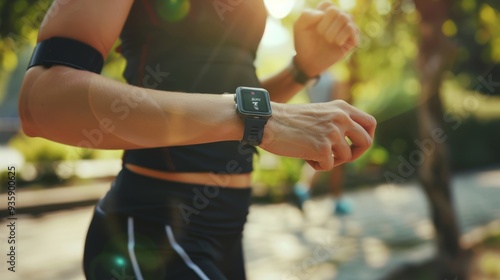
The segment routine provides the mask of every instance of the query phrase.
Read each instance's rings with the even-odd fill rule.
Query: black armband
[[[100,52],[91,46],[79,41],[73,39],[60,37],[54,37],[38,43],[34,50],[33,54],[29,63],[28,69],[35,66],[41,65],[46,67],[50,67],[54,65],[62,65],[71,67],[76,69],[89,71],[99,74],[102,70],[104,59]]]

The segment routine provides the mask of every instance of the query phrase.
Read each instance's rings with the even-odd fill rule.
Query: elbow
[[[34,120],[31,116],[29,108],[27,102],[23,102],[23,93],[21,92],[20,94],[18,106],[18,112],[21,125],[22,132],[26,135],[30,137],[37,137],[41,136],[39,132],[38,131],[37,126]]]
[[[26,136],[33,137],[41,137],[41,135],[37,133],[36,132],[32,127],[29,127],[23,124],[22,123],[22,128],[21,126],[22,131]]]
[[[31,93],[34,87],[35,82],[39,76],[35,71],[28,70],[23,80],[18,99],[18,113],[21,125],[21,128],[24,134],[30,137],[41,137],[41,135],[35,120],[30,109],[30,101],[29,103]]]
[[[74,145],[80,141],[80,129],[89,124],[84,121],[79,121],[78,115],[90,115],[91,109],[88,104],[88,76],[76,70],[62,66],[55,66],[47,69],[38,66],[29,69],[24,77],[18,100],[18,112],[23,133],[30,137],[39,137],[65,144]],[[68,92],[74,93],[69,96]]]
[[[22,116],[21,112],[20,115],[21,129],[24,134],[30,137],[39,137],[41,136],[38,132],[35,125],[32,120],[30,120]]]

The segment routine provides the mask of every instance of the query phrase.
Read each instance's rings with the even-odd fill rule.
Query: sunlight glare
[[[339,0],[338,3],[338,4],[342,10],[344,10],[348,11],[352,9],[356,6],[356,0]]]
[[[273,18],[269,17],[267,20],[265,29],[264,34],[262,40],[262,44],[269,47],[278,46],[285,44],[290,41],[290,36],[288,32],[280,23],[280,22]]]
[[[271,16],[277,19],[281,19],[286,17],[291,11],[295,3],[295,0],[264,0],[265,5],[268,11]]]

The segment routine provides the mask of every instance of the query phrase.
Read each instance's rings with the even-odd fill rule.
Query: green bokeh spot
[[[384,164],[388,160],[389,156],[388,152],[383,148],[381,147],[377,147],[373,149],[370,154],[370,158],[371,162],[375,164],[380,165]]]
[[[115,257],[114,261],[116,265],[121,267],[125,265],[126,262],[124,258],[120,256],[116,257]]]
[[[169,22],[175,22],[180,21],[185,18],[188,14],[190,10],[191,5],[190,4],[190,0],[157,0],[155,6],[156,6],[156,10],[160,18]]]

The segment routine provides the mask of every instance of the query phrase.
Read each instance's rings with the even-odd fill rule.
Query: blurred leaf
[[[1,58],[1,62],[2,62],[1,66],[5,71],[9,72],[14,70],[17,66],[18,61],[16,53],[10,50],[5,50],[2,54]]]
[[[450,37],[456,35],[457,31],[457,28],[455,24],[452,20],[448,19],[450,20],[448,20],[444,22],[442,27],[442,31],[445,35]]]
[[[94,154],[97,151],[93,150],[84,149],[57,143],[43,138],[35,137],[37,138],[28,137],[24,134],[20,133],[9,141],[8,145],[17,150],[23,155],[26,161],[31,162],[45,161],[49,162],[63,160],[75,160],[95,158]]]

